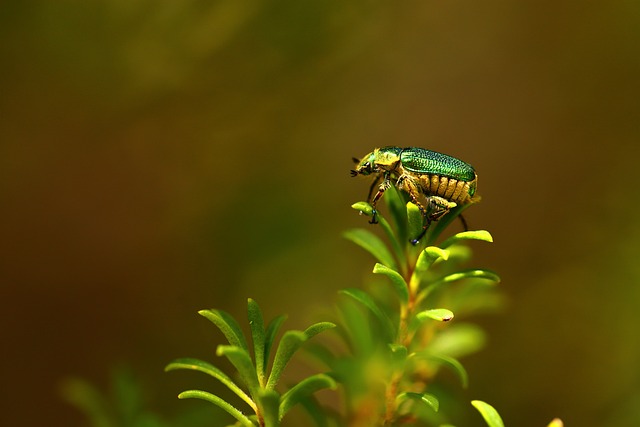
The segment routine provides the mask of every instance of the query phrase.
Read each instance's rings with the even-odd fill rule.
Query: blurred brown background
[[[496,405],[508,426],[542,426],[558,415],[570,426],[640,426],[640,238],[638,168],[640,125],[640,2],[498,1],[415,1],[393,2],[320,0],[216,1],[75,0],[22,2],[13,0],[0,4],[0,271],[2,356],[0,426],[82,426],[83,418],[58,397],[58,382],[70,375],[80,375],[103,387],[111,365],[127,362],[153,391],[159,407],[171,411],[176,393],[188,383],[161,371],[172,358],[189,355],[214,360],[213,350],[222,337],[195,310],[221,307],[243,319],[248,295],[259,301],[268,318],[286,311],[288,328],[302,328],[333,303],[337,288],[360,285],[369,276],[372,260],[340,236],[341,230],[366,223],[348,205],[365,197],[369,183],[348,177],[352,159],[382,145],[421,146],[457,156],[476,166],[483,201],[466,215],[471,227],[491,230],[496,242],[477,253],[476,264],[500,272],[510,302],[502,314],[477,319],[489,329],[489,348],[465,361],[472,381],[467,395]]]

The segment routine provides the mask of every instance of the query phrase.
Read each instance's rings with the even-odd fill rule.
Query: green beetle
[[[377,223],[377,203],[387,189],[393,185],[409,194],[411,200],[420,210],[425,220],[421,234],[410,242],[416,244],[423,237],[432,221],[436,221],[446,214],[457,205],[463,205],[476,201],[477,174],[472,166],[454,157],[426,149],[415,147],[404,148],[391,146],[376,149],[360,160],[353,158],[358,167],[351,171],[351,176],[377,174],[371,186],[368,199],[373,207],[372,223]],[[377,192],[372,198],[372,194],[377,185]],[[461,216],[465,230],[466,224]]]

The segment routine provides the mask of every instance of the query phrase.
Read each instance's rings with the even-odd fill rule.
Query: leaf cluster
[[[265,327],[262,311],[254,300],[248,299],[248,316],[251,332],[253,351],[250,350],[247,340],[235,319],[227,312],[220,310],[202,310],[198,313],[213,323],[223,333],[229,344],[217,346],[217,355],[226,357],[236,369],[239,379],[238,383],[210,363],[195,358],[184,358],[175,360],[166,367],[166,371],[184,369],[202,372],[214,378],[224,385],[246,403],[253,414],[248,415],[222,398],[209,392],[201,390],[188,390],[178,394],[180,399],[193,398],[205,400],[223,409],[237,420],[236,425],[251,427],[256,425],[268,427],[278,426],[285,415],[297,404],[306,402],[314,392],[325,388],[334,389],[337,383],[327,374],[314,374],[302,380],[282,394],[277,391],[276,387],[289,361],[305,342],[326,329],[335,327],[334,323],[326,322],[315,323],[303,331],[291,330],[285,332],[280,339],[271,365],[269,365],[271,351],[275,344],[277,334],[285,319],[283,315],[276,317]]]

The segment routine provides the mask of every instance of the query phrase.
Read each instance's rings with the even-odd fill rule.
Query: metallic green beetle
[[[409,194],[411,200],[420,210],[425,220],[421,234],[410,242],[416,244],[423,237],[432,221],[436,221],[456,206],[470,203],[476,200],[477,175],[473,167],[457,158],[423,148],[411,147],[405,148],[390,146],[376,149],[360,160],[353,158],[359,165],[351,172],[351,176],[377,174],[371,187],[368,199],[373,207],[372,224],[377,222],[377,203],[387,189],[393,185]],[[372,199],[373,191],[377,185],[378,190]],[[465,230],[466,224],[461,216]]]

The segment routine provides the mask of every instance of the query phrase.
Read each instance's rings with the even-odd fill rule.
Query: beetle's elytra
[[[375,179],[370,189],[368,198],[373,208],[371,223],[376,223],[377,203],[387,189],[393,185],[409,194],[411,200],[420,210],[425,220],[421,234],[410,242],[416,244],[423,237],[431,222],[439,219],[455,206],[470,203],[474,200],[477,184],[477,174],[472,166],[454,157],[426,149],[414,147],[405,148],[389,146],[376,149],[358,161],[357,169],[351,170],[351,176],[376,174]],[[377,185],[377,193],[372,194]]]

